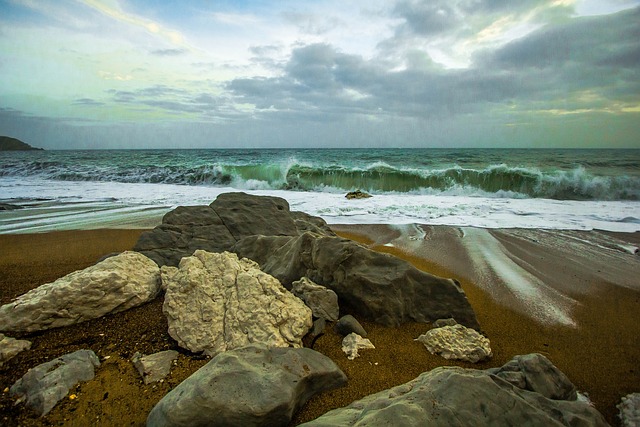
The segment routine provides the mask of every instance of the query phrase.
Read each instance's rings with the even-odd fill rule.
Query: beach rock
[[[249,196],[244,193],[224,193],[219,195],[215,201],[211,203],[211,207],[220,217],[229,231],[236,240],[253,235],[286,236],[295,236],[299,234],[294,221],[290,214],[289,203],[283,198],[264,196]]]
[[[342,350],[347,356],[348,360],[353,360],[359,356],[358,350],[365,349],[376,349],[369,339],[364,338],[357,334],[352,332],[348,335],[342,340]]]
[[[162,279],[166,288],[163,311],[168,320],[169,334],[184,348],[196,353],[203,352],[210,356],[253,343],[261,343],[273,347],[302,347],[301,339],[313,324],[311,310],[299,299],[284,288],[277,279],[261,271],[256,263],[248,259],[239,259],[235,253],[210,253],[197,249],[192,256],[183,258],[178,269],[163,267]]]
[[[492,356],[489,340],[473,329],[457,324],[453,326],[445,326],[429,330],[416,340],[422,342],[430,353],[439,355],[446,359],[460,360],[475,363],[486,360]]]
[[[516,356],[500,368],[492,368],[487,371],[501,378],[520,388],[538,393],[549,399],[562,400],[577,400],[577,392],[575,387],[567,377],[544,356],[537,353]]]
[[[355,199],[364,199],[373,197],[369,194],[360,190],[355,190],[357,191],[348,192],[344,197],[350,200]]]
[[[326,327],[326,320],[323,318],[319,318],[314,320],[312,328],[308,334],[308,338],[311,339],[311,343],[309,347],[313,349],[315,342],[320,336],[324,335]]]
[[[177,266],[182,257],[189,256],[198,249],[214,252],[229,251],[258,262],[263,270],[279,279],[286,288],[291,289],[292,283],[305,277],[334,291],[338,296],[342,309],[389,326],[396,326],[407,321],[428,322],[441,318],[452,317],[465,326],[479,329],[479,325],[462,289],[453,280],[438,278],[416,269],[407,262],[391,256],[372,251],[350,240],[338,238],[322,219],[300,212],[291,212],[287,201],[278,197],[256,196],[240,193],[223,193],[208,206],[180,207],[166,214],[161,225],[141,236],[134,249],[143,253],[161,265]]]
[[[520,426],[608,426],[601,414],[588,403],[577,400],[554,400],[537,393],[519,388],[486,370],[465,369],[458,367],[439,367],[421,375],[408,383],[368,396],[345,407],[333,410],[303,426],[340,426],[373,425],[414,426],[418,425],[439,426]]]
[[[144,356],[137,351],[132,358],[132,362],[142,377],[145,384],[148,384],[162,380],[169,374],[172,365],[178,356],[178,352],[174,350],[168,350]]]
[[[294,236],[304,231],[309,231],[324,235],[335,235],[321,218],[311,216],[302,212],[291,212],[287,201],[277,197],[248,195],[244,193],[223,193],[209,205],[179,207],[169,212],[163,217],[162,224],[142,234],[133,249],[142,253],[152,259],[160,266],[166,265],[177,266],[183,256],[191,256],[195,250],[199,249],[211,252],[229,252],[238,239],[251,235]]]
[[[453,326],[457,324],[459,324],[452,318],[448,318],[446,319],[440,319],[436,320],[433,324],[434,328],[439,328],[445,326]]]
[[[299,298],[304,301],[307,306],[311,309],[314,317],[321,318],[334,322],[338,320],[339,313],[338,298],[335,292],[317,284],[305,277],[292,283],[292,293]]]
[[[51,283],[42,285],[20,296],[13,301],[0,307],[0,331],[31,332],[69,325],[100,317],[110,313],[117,313],[145,303],[156,297],[160,290],[160,270],[154,262],[142,254],[129,251],[109,258],[88,268],[71,273]]]
[[[622,427],[636,427],[640,426],[640,393],[633,393],[623,397],[622,396],[621,402],[617,406]]]
[[[169,212],[163,217],[162,224],[142,234],[133,249],[144,254],[155,261],[160,266],[164,265],[177,266],[182,257],[192,255],[195,250],[199,249],[211,252],[221,252],[227,250],[237,241],[231,234],[217,213],[210,206],[181,206]]]
[[[345,315],[339,319],[335,326],[335,329],[337,333],[343,336],[346,336],[352,333],[355,333],[362,337],[367,337],[367,333],[360,323],[351,315]]]
[[[408,321],[429,322],[441,318],[453,317],[461,324],[479,330],[478,321],[463,291],[453,280],[436,277],[417,269],[407,262],[393,256],[373,251],[349,240],[331,236],[320,236],[309,231],[297,236],[249,236],[237,242],[232,251],[258,262],[263,270],[279,279],[289,289],[293,282],[305,277],[336,292],[340,301],[340,309],[387,326],[397,326]]]
[[[327,357],[310,349],[270,348],[260,345],[251,345],[242,348],[221,353],[167,394],[152,410],[147,419],[147,427],[184,426],[285,426],[289,424],[295,412],[310,398],[317,393],[343,386],[348,381],[343,372]]]
[[[0,333],[0,367],[2,367],[4,363],[8,361],[14,357],[21,352],[30,349],[31,345],[31,342],[26,340],[18,340],[14,338],[8,337]]]
[[[27,406],[36,412],[38,416],[46,415],[61,399],[65,397],[71,388],[81,381],[88,381],[94,378],[95,370],[100,364],[98,358],[92,350],[78,350],[32,368],[10,388],[10,395],[19,397],[18,402],[25,401]]]

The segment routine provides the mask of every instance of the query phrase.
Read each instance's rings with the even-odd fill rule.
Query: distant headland
[[[42,148],[38,148],[30,146],[30,145],[15,138],[4,136],[0,136],[0,151],[22,151],[39,150],[43,150]]]

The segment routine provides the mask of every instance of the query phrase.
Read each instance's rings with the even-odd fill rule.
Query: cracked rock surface
[[[210,356],[254,343],[259,343],[272,347],[301,347],[303,337],[312,325],[312,312],[304,303],[283,287],[277,279],[261,271],[256,263],[248,259],[240,259],[233,253],[211,253],[198,249],[193,255],[182,259],[178,268],[162,267],[163,286],[166,290],[163,311],[167,318],[169,334],[184,348],[197,353],[202,352]]]

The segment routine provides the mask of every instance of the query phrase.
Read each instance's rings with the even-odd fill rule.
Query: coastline
[[[482,286],[474,275],[473,259],[451,235],[461,235],[458,227],[331,225],[341,236],[354,239],[374,249],[392,253],[433,274],[459,279],[477,315],[482,328],[491,341],[494,355],[491,361],[476,365],[450,362],[430,354],[414,339],[428,328],[423,324],[407,324],[399,328],[385,328],[363,321],[376,350],[362,352],[362,357],[349,362],[340,350],[339,337],[330,331],[316,342],[315,348],[334,359],[350,378],[348,386],[313,398],[297,416],[294,423],[312,419],[329,409],[346,405],[356,399],[407,381],[436,366],[453,365],[482,369],[503,364],[517,354],[539,352],[545,355],[569,377],[580,391],[588,393],[594,404],[613,426],[617,423],[615,406],[623,395],[640,390],[640,353],[637,348],[640,326],[634,317],[640,307],[640,290],[633,286],[640,264],[640,257],[618,248],[600,245],[588,253],[576,254],[574,245],[586,244],[555,229],[543,235],[557,243],[552,254],[534,229],[520,234],[513,230],[492,230],[488,232],[519,264],[554,280],[547,280],[553,290],[574,301],[569,312],[575,325],[542,321],[503,300],[504,293]],[[164,383],[144,386],[128,360],[136,350],[146,354],[175,346],[167,334],[160,301],[156,301],[126,312],[67,328],[31,334],[32,350],[19,355],[0,369],[0,386],[9,387],[29,367],[74,350],[90,347],[105,360],[95,379],[78,387],[78,399],[62,401],[44,420],[64,425],[86,425],[98,419],[100,425],[117,425],[124,418],[142,426],[149,410],[159,398],[207,361],[181,352],[177,365]],[[143,229],[101,229],[33,234],[0,234],[3,256],[0,261],[0,302],[4,303],[34,287],[90,265],[106,254],[131,248]],[[0,408],[3,416],[26,425],[41,425],[42,420],[34,419],[13,407],[7,393],[1,393]],[[640,242],[640,233],[603,233],[633,246]],[[600,255],[589,263],[577,262],[594,254]],[[603,275],[601,263],[609,267],[610,272]],[[598,232],[582,232],[588,237],[603,234]],[[621,266],[611,262],[611,257],[622,260]],[[419,229],[428,233],[411,234]]]

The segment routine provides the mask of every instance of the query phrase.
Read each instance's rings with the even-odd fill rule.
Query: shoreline
[[[640,257],[604,246],[594,251],[600,255],[612,253],[635,263],[603,280],[595,262],[585,268],[596,269],[576,275],[583,287],[569,291],[567,282],[559,289],[576,301],[570,313],[577,326],[543,323],[501,301],[501,293],[488,290],[473,280],[470,257],[460,250],[459,242],[448,238],[457,233],[456,227],[436,226],[419,239],[403,230],[416,230],[408,226],[372,225],[330,225],[342,237],[351,238],[376,250],[389,252],[432,274],[459,279],[484,331],[490,340],[495,355],[491,361],[475,365],[450,362],[430,354],[414,339],[428,328],[420,324],[406,324],[398,328],[386,328],[363,321],[377,350],[365,351],[355,361],[348,361],[339,348],[339,337],[330,331],[316,342],[315,348],[334,359],[350,378],[349,386],[314,397],[295,418],[294,423],[310,420],[332,408],[346,405],[354,400],[412,379],[422,372],[438,366],[453,365],[482,369],[503,364],[517,354],[541,352],[564,372],[581,392],[587,392],[597,408],[613,426],[617,423],[617,405],[621,396],[640,390],[640,352],[637,348],[640,326],[634,317],[640,307],[640,289],[614,283],[626,272],[632,281],[640,264]],[[145,354],[174,347],[166,332],[166,321],[162,320],[161,303],[157,301],[126,312],[66,328],[28,335],[33,344],[32,350],[19,355],[0,369],[0,385],[7,388],[29,367],[65,353],[89,346],[102,357],[111,356],[98,371],[95,380],[79,385],[77,400],[61,402],[44,420],[65,425],[86,425],[99,417],[102,425],[116,425],[125,417],[138,424],[146,420],[146,414],[161,396],[206,362],[182,351],[175,369],[163,384],[144,386],[128,360],[136,350]],[[70,272],[93,264],[106,254],[131,248],[144,229],[101,229],[83,231],[75,230],[28,234],[2,234],[0,240],[3,256],[0,262],[0,302],[4,303],[34,287],[54,280]],[[536,243],[501,229],[487,232],[514,253],[520,247],[519,259],[540,270],[546,267],[546,276],[570,277],[574,272],[557,271],[563,264],[558,260],[544,260],[534,263]],[[13,407],[7,393],[1,393],[0,410],[24,425],[41,425],[39,420],[31,418]],[[636,245],[640,240],[640,233],[616,233],[610,235]],[[557,231],[546,232],[552,237],[574,244],[581,244]],[[103,398],[105,386],[110,396],[96,405]]]

